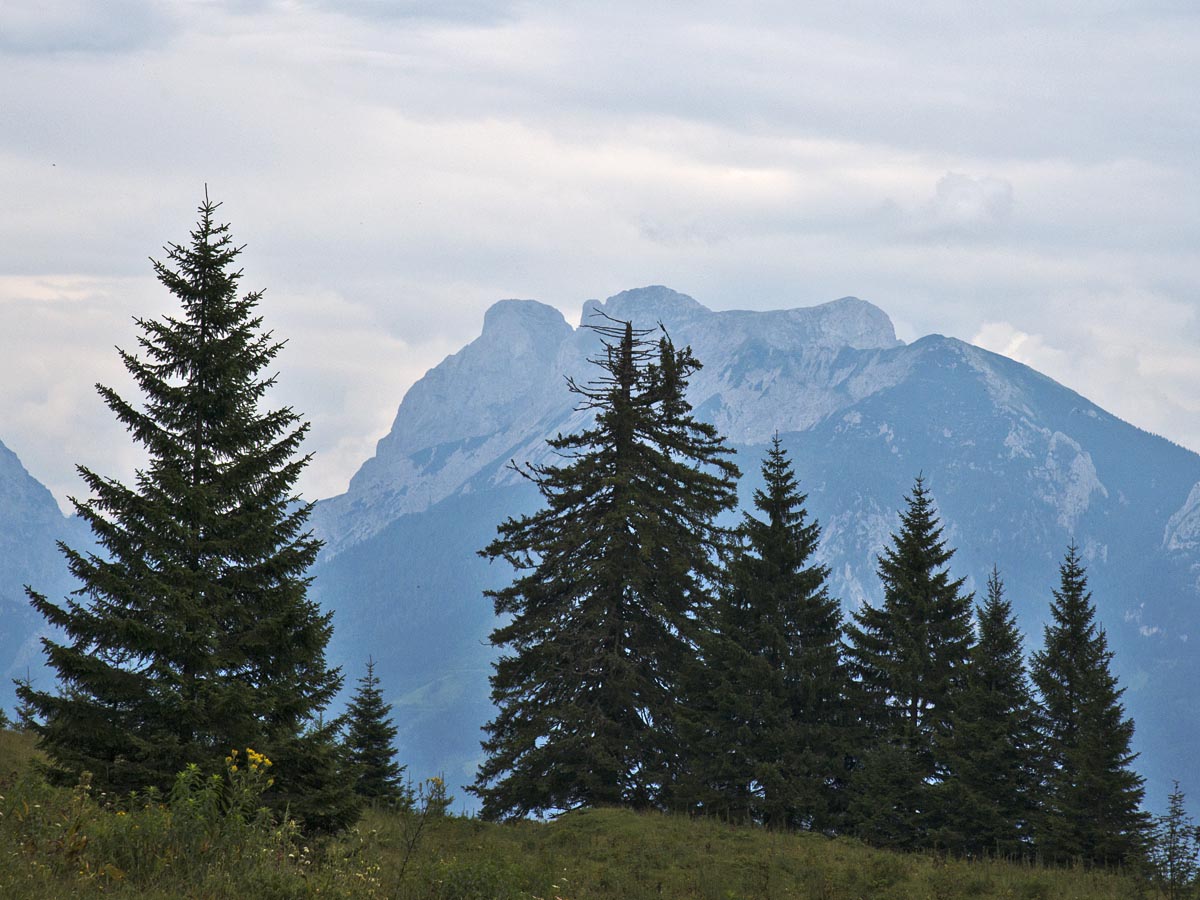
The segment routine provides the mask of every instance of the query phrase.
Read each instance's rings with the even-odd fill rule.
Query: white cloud
[[[130,394],[131,386],[113,348],[115,343],[132,347],[132,315],[153,313],[156,303],[143,284],[135,280],[68,277],[8,278],[0,278],[0,314],[6,326],[0,330],[0,349],[6,388],[0,395],[0,422],[4,423],[3,441],[20,456],[27,469],[50,488],[63,506],[67,496],[84,490],[73,469],[79,463],[105,474],[127,478],[142,460],[93,389],[99,381]]]
[[[407,384],[477,334],[487,305],[505,295],[544,299],[573,316],[582,300],[641,284],[668,283],[715,307],[803,305],[854,293],[886,308],[906,339],[935,330],[979,341],[1037,367],[1134,422],[1200,449],[1200,413],[1194,395],[1200,189],[1194,59],[1200,51],[1200,15],[1171,4],[1064,7],[1022,2],[982,10],[968,22],[942,2],[898,9],[882,4],[699,3],[681,8],[627,2],[538,4],[459,0],[446,4],[276,0],[170,5],[121,0],[125,14],[70,0],[0,5],[0,259],[0,371],[10,397],[0,398],[0,437],[61,495],[76,461],[119,474],[131,465],[89,385],[114,375],[113,343],[130,344],[129,315],[160,313],[167,302],[150,277],[146,257],[185,235],[205,181],[245,243],[246,287],[266,289],[266,321],[292,343],[281,359],[280,395],[312,418],[316,461],[306,490],[337,492],[388,425]]]
[[[928,205],[927,210],[932,226],[949,230],[971,230],[995,225],[1009,219],[1014,203],[1014,194],[1012,185],[1004,179],[992,177],[976,177],[950,172],[939,179],[932,199]]]
[[[1189,447],[1200,447],[1200,400],[1194,389],[1200,374],[1200,363],[1188,346],[1194,342],[1197,326],[1196,308],[1173,298],[1142,291],[1107,292],[1062,292],[1045,297],[1046,306],[1061,313],[1042,320],[1043,333],[1028,333],[1007,322],[986,322],[971,338],[972,342],[1022,362],[1077,390],[1125,420]]]
[[[1061,350],[1048,345],[1043,336],[1026,333],[1005,322],[985,322],[979,332],[972,337],[971,342],[979,346],[1008,357],[1042,371],[1066,369],[1069,364],[1069,357]]]

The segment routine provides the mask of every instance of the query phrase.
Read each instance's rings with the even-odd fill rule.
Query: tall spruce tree
[[[1038,714],[1044,784],[1043,803],[1035,834],[1037,851],[1047,861],[1105,866],[1126,865],[1141,858],[1148,818],[1140,808],[1144,793],[1143,779],[1130,768],[1137,755],[1130,750],[1135,727],[1119,700],[1123,692],[1110,669],[1112,657],[1105,631],[1096,625],[1095,610],[1078,548],[1072,543],[1060,568],[1060,584],[1053,595],[1043,649],[1033,656],[1030,673],[1039,693]]]
[[[540,512],[502,523],[498,537],[480,554],[511,563],[517,574],[510,586],[490,592],[497,614],[508,621],[492,633],[493,644],[504,649],[491,680],[497,716],[486,728],[486,759],[471,790],[482,798],[485,818],[502,818],[587,805],[617,804],[643,808],[659,805],[681,752],[675,720],[679,674],[694,653],[697,612],[710,602],[709,586],[716,573],[714,555],[728,544],[728,533],[715,524],[716,515],[734,506],[737,469],[716,429],[695,420],[683,395],[689,376],[700,367],[689,349],[677,350],[666,337],[656,344],[626,321],[592,326],[603,341],[597,381],[567,384],[596,419],[589,428],[548,442],[565,459],[561,465],[534,465],[519,469],[537,484],[546,505]]]
[[[855,831],[870,842],[905,849],[931,846],[939,815],[935,786],[949,776],[950,752],[946,746],[953,732],[955,706],[965,687],[973,639],[971,624],[972,596],[962,592],[963,579],[952,580],[946,567],[955,550],[946,546],[931,495],[919,475],[900,515],[901,527],[877,563],[885,598],[880,608],[866,605],[854,613],[847,628],[849,661],[858,705],[869,734],[852,790],[849,815]]]
[[[1032,699],[1024,665],[1021,634],[996,567],[988,577],[986,602],[976,609],[978,639],[971,653],[966,688],[956,703],[953,733],[948,744],[950,777],[940,786],[938,807],[943,813],[935,834],[935,844],[958,854],[973,856],[992,855],[1010,858],[1026,856],[1031,852],[1031,824],[1036,802],[1036,737]]]
[[[689,770],[683,792],[692,808],[732,819],[752,819],[773,827],[801,827],[830,831],[838,821],[850,741],[846,703],[848,676],[840,654],[842,623],[840,605],[826,590],[827,569],[814,560],[820,537],[819,523],[809,520],[793,467],[776,434],[762,464],[764,489],[754,491],[754,505],[763,518],[745,513],[740,531],[741,545],[733,555],[712,618],[712,628],[702,641],[703,660],[690,681],[687,723]]]
[[[261,374],[281,349],[255,313],[260,294],[238,295],[237,254],[227,226],[213,223],[217,205],[206,199],[188,245],[169,244],[166,263],[154,262],[155,275],[182,306],[177,316],[137,320],[139,352],[119,355],[144,398],[140,406],[99,385],[101,397],[149,457],[131,487],[80,466],[90,498],[72,503],[103,549],[91,554],[61,547],[80,588],[59,604],[30,589],[31,603],[65,639],[43,639],[48,662],[58,675],[57,693],[23,685],[18,692],[37,714],[36,730],[59,778],[90,770],[97,785],[115,793],[167,786],[188,762],[215,769],[231,748],[252,748],[274,759],[275,797],[315,828],[335,827],[354,817],[352,794],[338,764],[333,723],[320,722],[319,714],[341,686],[341,674],[324,663],[331,621],[307,596],[308,570],[320,547],[305,527],[312,505],[297,501],[293,485],[309,457],[297,455],[308,427],[291,408],[259,411],[275,377]]]
[[[396,751],[394,744],[397,729],[390,717],[391,705],[384,702],[373,659],[368,658],[365,675],[359,679],[359,685],[348,706],[346,719],[347,727],[345,745],[354,780],[355,792],[369,801],[398,802],[407,800],[407,793],[402,779],[404,768],[395,761]]]

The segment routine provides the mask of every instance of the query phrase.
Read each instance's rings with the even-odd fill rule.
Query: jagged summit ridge
[[[558,408],[561,389],[559,354],[574,331],[556,308],[531,300],[501,300],[487,311],[480,336],[432,369],[409,390],[400,405],[389,433],[378,442],[375,455],[356,472],[346,493],[318,505],[312,522],[332,553],[371,535],[400,515],[420,510],[446,496],[479,470],[482,461],[504,453],[511,435],[540,430],[540,420]]]
[[[632,321],[640,327],[651,327],[658,322],[679,322],[707,314],[711,315],[712,311],[688,295],[660,285],[653,285],[623,291],[603,301],[592,299],[584,303],[581,318],[582,325],[592,322],[597,313],[618,319]]]
[[[890,318],[879,307],[855,297],[845,297],[818,305],[765,311],[751,310],[713,311],[689,296],[657,285],[624,291],[604,301],[590,300],[584,304],[581,320],[586,325],[596,313],[623,320],[630,320],[640,327],[667,326],[686,327],[702,321],[730,330],[742,339],[756,337],[786,348],[817,346],[863,349],[887,349],[901,345]]]
[[[556,348],[565,334],[573,330],[566,322],[559,310],[540,301],[525,299],[505,299],[496,302],[486,311],[480,340],[486,343],[493,343],[503,340],[511,340],[517,343],[517,353],[531,352],[539,344]]]
[[[678,345],[691,345],[704,367],[692,377],[688,395],[698,414],[736,445],[762,444],[775,433],[804,433],[835,420],[837,435],[871,427],[892,455],[901,453],[902,445],[892,440],[896,421],[862,421],[862,403],[900,391],[904,401],[952,382],[972,390],[970,405],[1004,432],[996,436],[997,459],[1028,468],[1029,495],[1053,511],[1057,525],[1070,531],[1109,498],[1109,485],[1084,438],[1114,419],[1085,399],[1020,364],[952,338],[931,334],[908,346],[897,339],[890,319],[874,305],[851,296],[812,307],[767,311],[712,311],[685,294],[654,285],[585,304],[585,316],[597,312],[650,329],[662,325]],[[489,309],[480,337],[427,373],[404,397],[391,430],[353,479],[347,493],[318,504],[313,522],[330,558],[374,535],[402,516],[418,513],[453,495],[519,481],[509,462],[548,462],[547,438],[585,424],[564,384],[566,376],[587,378],[599,338],[588,328],[573,329],[558,310],[533,300],[504,300]],[[951,447],[961,439],[949,432],[937,440]],[[1178,510],[1186,491],[1170,507]]]
[[[582,423],[564,386],[566,376],[586,377],[599,339],[589,327],[572,328],[556,308],[531,300],[501,300],[487,311],[480,337],[429,371],[404,397],[390,431],[350,483],[347,493],[319,504],[313,522],[331,555],[370,536],[401,515],[417,512],[462,489],[480,475],[494,483],[515,478],[505,465],[512,459],[539,460],[545,457],[545,438]],[[903,377],[907,366],[886,357],[902,345],[884,311],[852,296],[815,306],[762,312],[745,310],[713,311],[686,294],[658,285],[626,290],[604,301],[586,301],[580,322],[631,320],[637,328],[665,328],[677,345],[690,344],[705,367],[691,382],[690,397],[696,408],[734,441],[761,441],[778,429],[804,430],[838,409]]]

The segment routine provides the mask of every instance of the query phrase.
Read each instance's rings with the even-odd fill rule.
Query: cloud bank
[[[887,310],[905,339],[929,332],[951,333],[1034,365],[1138,425],[1200,450],[1200,410],[1195,395],[1200,178],[1193,148],[1200,144],[1200,16],[1184,3],[1007,4],[963,15],[958,3],[901,8],[880,4],[695,3],[680,11],[627,2],[546,4],[469,0],[448,3],[292,0],[164,4],[121,0],[119,14],[83,2],[16,3],[0,6],[0,370],[0,436],[60,498],[77,489],[75,463],[126,478],[138,460],[92,391],[95,381],[121,384],[114,346],[133,347],[132,317],[168,309],[147,262],[165,242],[184,240],[206,183],[246,247],[246,287],[265,289],[264,316],[287,339],[277,397],[310,417],[315,460],[302,487],[312,497],[336,494],[386,429],[404,390],[429,367],[479,333],[483,311],[500,297],[535,297],[575,315],[582,300],[649,283],[668,283],[715,308],[800,306],[854,293]]]

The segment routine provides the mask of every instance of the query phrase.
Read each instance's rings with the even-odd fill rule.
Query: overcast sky
[[[75,463],[126,479],[138,456],[91,386],[127,386],[113,346],[135,348],[133,317],[169,312],[172,299],[153,281],[148,260],[168,241],[185,241],[206,182],[244,251],[245,287],[263,290],[266,323],[287,340],[274,402],[291,404],[311,419],[314,461],[301,487],[313,498],[338,494],[387,429],[405,389],[427,369],[478,335],[485,309],[500,297],[540,298],[575,318],[583,300],[646,284],[665,283],[715,309],[800,307],[854,294],[885,309],[906,341],[934,331],[959,337],[1032,365],[1135,424],[1200,450],[1200,17],[1193,2],[823,3],[504,2],[500,0],[239,0],[167,3],[144,0],[2,0],[0,21],[0,437],[59,498],[80,490]]]

